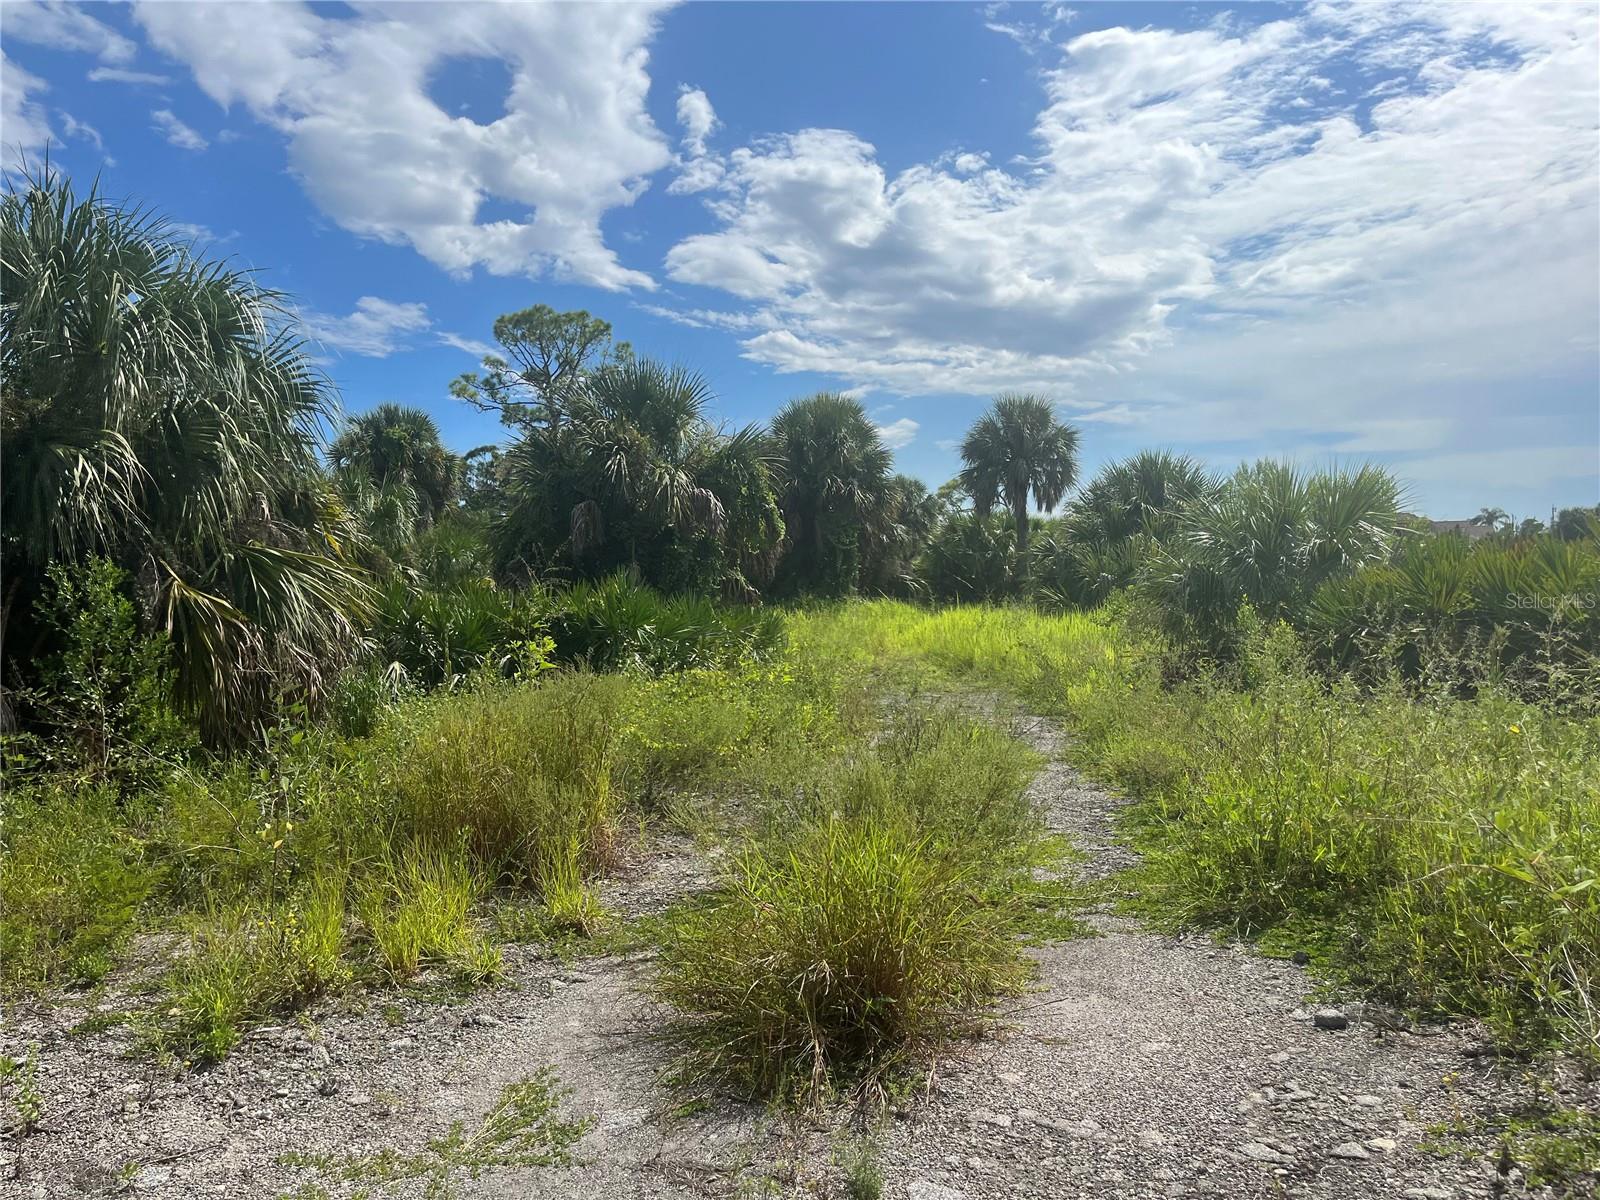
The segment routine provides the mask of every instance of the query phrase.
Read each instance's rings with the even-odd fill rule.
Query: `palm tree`
[[[43,646],[19,637],[48,564],[106,556],[132,575],[147,620],[172,638],[180,692],[214,738],[239,733],[283,692],[317,693],[327,670],[354,651],[364,584],[337,552],[322,519],[329,503],[317,456],[320,432],[332,414],[334,397],[290,325],[280,296],[223,263],[199,260],[161,218],[89,195],[79,198],[66,178],[48,172],[8,187],[0,206],[0,371],[4,594],[0,623],[11,662],[26,661]]]
[[[1511,520],[1508,513],[1499,507],[1483,507],[1478,514],[1471,519],[1471,524],[1497,529]]]
[[[841,394],[821,393],[788,403],[773,419],[771,432],[789,548],[778,570],[778,588],[791,594],[843,595],[858,584],[862,531],[883,520],[890,497],[891,456],[859,402]]]
[[[1051,512],[1076,481],[1078,430],[1057,420],[1052,402],[1040,396],[1013,394],[1000,396],[968,432],[960,448],[964,466],[958,477],[973,499],[976,513],[983,518],[998,501],[1008,508],[1015,522],[1018,557],[1026,564],[1029,546],[1029,495],[1041,510]]]
[[[1188,503],[1215,490],[1217,484],[1196,459],[1164,450],[1145,451],[1105,466],[1071,504],[1065,520],[1048,536],[1036,543],[1035,574],[1044,581],[1045,599],[1059,605],[1093,605],[1102,602],[1113,590],[1130,585],[1153,543],[1167,538],[1175,530],[1178,512]]]
[[[553,419],[524,425],[523,435],[506,453],[503,471],[508,508],[493,528],[502,572],[519,563],[537,570],[569,565],[583,575],[596,578],[624,565],[663,586],[722,585],[744,595],[757,560],[780,541],[782,532],[760,433],[752,428],[725,436],[705,417],[712,392],[702,376],[680,367],[631,359],[603,368],[554,403]]]
[[[438,520],[454,497],[462,472],[461,460],[443,447],[437,425],[428,413],[418,408],[384,402],[371,410],[351,419],[329,448],[329,459],[335,468],[369,484],[381,491],[403,488],[413,493],[426,523]]]
[[[1192,457],[1163,450],[1147,450],[1105,466],[1071,504],[1068,516],[1073,540],[1109,546],[1144,532],[1160,537],[1170,528],[1179,509],[1192,500],[1215,489],[1216,482],[1199,462]]]

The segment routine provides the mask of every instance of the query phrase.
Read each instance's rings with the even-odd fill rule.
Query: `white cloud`
[[[23,161],[47,145],[52,134],[46,111],[32,95],[47,89],[46,83],[0,53],[0,127],[4,153],[0,155],[0,167],[7,171],[19,170]]]
[[[359,297],[353,313],[342,317],[305,310],[299,314],[307,336],[330,347],[368,357],[386,357],[406,347],[406,335],[427,330],[432,325],[424,303],[416,302],[394,302],[371,296]]]
[[[1189,30],[1097,30],[1066,42],[1035,125],[1037,155],[1009,171],[957,154],[890,174],[867,142],[849,131],[810,129],[757,141],[720,159],[727,175],[708,200],[713,230],[681,240],[666,256],[670,278],[727,291],[756,319],[743,353],[780,371],[811,371],[903,392],[982,394],[1013,387],[1052,391],[1082,420],[1149,423],[1167,437],[1219,441],[1251,431],[1336,434],[1349,447],[1377,446],[1392,435],[1419,449],[1445,447],[1478,420],[1457,397],[1466,385],[1593,369],[1600,296],[1597,19],[1593,7],[1369,6],[1305,8],[1284,21]],[[1387,90],[1369,113],[1351,97]],[[1345,92],[1328,80],[1372,78]]]
[[[91,16],[91,6],[59,0],[7,0],[0,15],[0,26],[7,37],[56,49],[91,53],[107,63],[126,63],[136,55],[135,43]]]
[[[600,219],[607,210],[633,203],[651,174],[670,163],[669,147],[645,111],[647,44],[654,32],[659,5],[498,4],[358,6],[352,15],[325,17],[302,3],[185,5],[142,3],[136,10],[154,45],[189,64],[200,87],[221,105],[240,103],[287,136],[290,166],[316,204],[343,228],[390,243],[407,244],[453,275],[464,276],[479,266],[501,276],[550,273],[605,288],[652,287],[650,276],[623,265],[602,238]],[[508,62],[512,79],[504,116],[486,125],[441,110],[427,94],[429,76],[453,58],[488,56]],[[484,206],[497,201],[513,215],[485,214]]]
[[[706,140],[720,125],[711,102],[703,90],[681,85],[676,108],[678,120],[684,131],[681,141],[684,153],[677,162],[678,172],[667,188],[669,194],[690,194],[706,191],[720,183],[725,173],[721,162],[708,154]]]
[[[153,128],[158,132],[171,144],[181,149],[194,152],[205,150],[209,144],[206,138],[179,118],[168,109],[152,111]]]
[[[98,67],[89,71],[87,78],[92,82],[114,82],[135,85],[144,85],[159,86],[169,84],[171,80],[169,75],[111,67]]]
[[[496,352],[496,347],[486,342],[450,332],[441,331],[436,335],[439,342],[468,353],[480,359],[485,356]]]
[[[188,222],[170,221],[166,224],[168,231],[177,237],[189,242],[205,244],[214,244],[230,241],[238,236],[237,231],[224,235],[220,235],[206,225]]]
[[[684,130],[683,140],[686,151],[694,155],[706,154],[706,140],[719,124],[710,100],[703,90],[682,85],[676,107],[677,117]]]
[[[80,138],[89,142],[98,150],[104,150],[103,139],[99,132],[92,126],[73,117],[70,113],[63,112],[60,114],[65,135],[70,138]]]
[[[915,438],[921,426],[915,419],[901,418],[892,422],[876,426],[881,440],[886,447],[892,450],[900,449],[910,444]]]

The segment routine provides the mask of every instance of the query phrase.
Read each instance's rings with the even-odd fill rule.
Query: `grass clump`
[[[497,961],[471,922],[470,910],[480,888],[462,851],[412,844],[367,881],[358,907],[378,964],[389,977],[400,982],[414,977],[424,964],[450,964],[476,976],[497,974]]]
[[[315,1170],[324,1182],[356,1185],[358,1196],[414,1194],[416,1187],[433,1200],[457,1196],[456,1184],[462,1177],[477,1180],[486,1170],[515,1167],[565,1166],[571,1162],[571,1147],[591,1128],[590,1118],[565,1118],[560,1110],[567,1093],[547,1067],[504,1088],[476,1130],[468,1133],[464,1124],[456,1121],[445,1135],[428,1141],[420,1151],[407,1153],[389,1147],[370,1154],[346,1155],[291,1153],[279,1158],[282,1165]],[[319,1185],[309,1183],[295,1195],[326,1194]]]
[[[955,1037],[980,1030],[988,1003],[1023,986],[1028,974],[1015,937],[1020,925],[1015,890],[1026,866],[1046,855],[1042,826],[1023,794],[1030,763],[1022,749],[994,731],[949,717],[898,722],[879,740],[820,765],[796,789],[767,797],[753,836],[736,855],[721,892],[709,903],[674,910],[659,932],[663,951],[654,991],[681,1014],[674,1032],[683,1076],[810,1105],[845,1087],[877,1102],[900,1069],[912,1067]]]
[[[197,921],[191,933],[190,949],[167,976],[168,1010],[154,1038],[155,1045],[195,1061],[218,1061],[230,1052],[250,1026],[278,1014],[296,1010],[317,997],[340,990],[350,982],[351,972],[341,953],[344,940],[344,897],[341,883],[324,880],[294,902],[272,909],[244,906],[222,910]]]
[[[369,752],[386,765],[370,799],[371,817],[383,845],[416,841],[437,846],[463,842],[476,871],[491,881],[542,886],[541,870],[576,844],[579,862],[590,870],[608,865],[615,857],[618,813],[623,798],[611,779],[618,741],[633,695],[630,679],[562,673],[535,685],[491,686],[415,706],[376,739]]]
[[[998,913],[972,902],[975,880],[904,831],[832,819],[783,848],[753,844],[741,854],[720,904],[684,911],[667,934],[655,992],[684,1013],[678,1032],[689,1076],[715,1076],[751,1092],[815,1101],[843,1080],[879,1087],[886,1073],[974,1025],[974,1012],[992,997],[1020,986],[1025,974]]]

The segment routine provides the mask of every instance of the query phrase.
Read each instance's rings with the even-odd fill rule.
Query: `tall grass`
[[[844,1087],[879,1099],[894,1073],[982,1023],[987,1004],[1022,985],[1027,975],[1016,938],[1021,911],[1016,890],[1028,866],[1050,858],[1042,822],[1023,791],[1033,763],[1024,749],[992,729],[950,714],[900,720],[876,741],[848,743],[836,757],[813,763],[799,780],[773,781],[750,820],[749,833],[712,902],[680,913],[667,927],[655,991],[681,1014],[673,1030],[685,1075],[808,1104]]]
[[[1159,659],[1101,616],[1048,616],[1021,609],[963,609],[930,613],[893,603],[846,606],[796,621],[791,635],[799,653],[873,656],[906,678],[930,669],[946,678],[1012,689],[1036,709],[1065,719],[1082,765],[1139,800],[1128,826],[1149,857],[1139,883],[1152,910],[1170,921],[1224,927],[1310,948],[1352,986],[1428,1013],[1483,1016],[1508,1042],[1600,1052],[1596,991],[1600,981],[1600,720],[1548,712],[1487,690],[1474,699],[1418,699],[1392,688],[1373,693],[1327,684],[1287,628],[1245,623],[1243,657],[1233,675],[1164,686]]]

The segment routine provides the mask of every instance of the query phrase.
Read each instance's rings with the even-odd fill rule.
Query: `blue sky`
[[[812,4],[40,4],[0,6],[5,165],[44,151],[78,179],[150,203],[293,296],[350,411],[393,399],[427,406],[457,449],[499,438],[498,425],[447,397],[449,380],[475,365],[496,314],[540,302],[602,314],[642,352],[687,362],[711,377],[729,423],[766,419],[786,399],[820,389],[857,390],[907,470],[937,484],[954,472],[959,435],[998,390],[1044,391],[1083,429],[1084,470],[1145,445],[1178,446],[1224,468],[1260,454],[1391,463],[1423,512],[1460,517],[1491,503],[1523,516],[1600,498],[1600,18],[1594,5]]]

